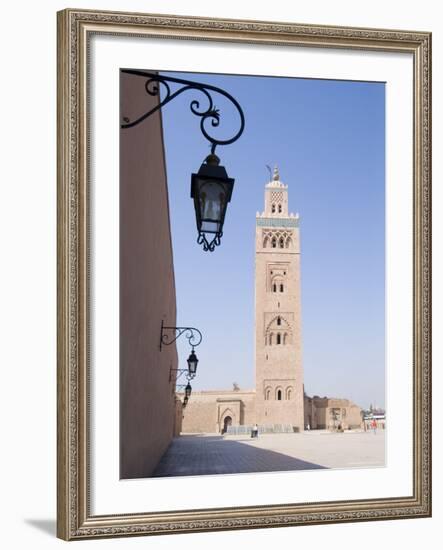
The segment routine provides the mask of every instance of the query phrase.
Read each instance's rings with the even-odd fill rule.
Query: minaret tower
[[[280,181],[279,172],[275,167],[272,180],[265,187],[265,211],[261,214],[257,213],[256,220],[255,303],[255,325],[256,337],[255,356],[256,378],[256,416],[258,425],[272,425],[278,430],[278,425],[282,425],[283,429],[296,428],[300,431],[304,430],[303,409],[303,375],[301,351],[300,258],[299,227],[299,216],[288,213],[288,187]]]

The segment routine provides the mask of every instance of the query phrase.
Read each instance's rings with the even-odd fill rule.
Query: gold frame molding
[[[238,20],[69,9],[58,13],[58,162],[57,169],[58,191],[58,372],[57,414],[58,418],[57,535],[66,540],[102,537],[177,533],[406,518],[429,517],[431,513],[431,33],[421,32],[307,25],[247,20]],[[94,33],[216,41],[232,41],[245,43],[373,50],[388,52],[408,52],[414,56],[414,171],[413,302],[414,306],[413,351],[414,418],[413,433],[413,495],[409,497],[299,504],[276,505],[98,516],[91,515],[89,501],[88,441],[88,187],[88,127],[87,62],[88,41]]]

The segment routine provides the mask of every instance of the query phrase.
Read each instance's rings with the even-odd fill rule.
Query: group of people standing
[[[367,431],[372,430],[374,434],[376,434],[378,425],[376,419],[374,418],[364,422],[364,427],[365,431]]]

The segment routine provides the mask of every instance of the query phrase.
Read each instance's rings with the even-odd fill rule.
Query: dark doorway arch
[[[227,432],[228,427],[232,425],[232,418],[231,416],[227,416],[224,418],[224,422],[222,432],[223,434]]]

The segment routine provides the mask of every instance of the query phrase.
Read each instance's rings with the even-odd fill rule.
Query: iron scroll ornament
[[[187,368],[183,369],[178,369],[170,368],[169,378],[169,382],[173,381],[172,373],[175,372],[179,374],[177,375],[176,376],[176,380],[179,380],[184,373],[188,382],[194,379],[196,375],[195,374],[191,375],[190,376],[189,371]],[[187,385],[176,384],[176,388],[180,388],[181,386],[185,387]]]
[[[142,122],[152,114],[167,104],[177,96],[187,91],[194,90],[201,92],[206,98],[208,105],[207,109],[200,108],[200,101],[193,99],[190,104],[190,109],[192,113],[200,118],[200,128],[203,135],[211,144],[211,153],[214,154],[215,150],[218,145],[228,145],[236,141],[243,134],[245,123],[245,119],[243,111],[240,105],[234,97],[224,90],[215,86],[150,72],[132,69],[122,69],[123,73],[129,74],[146,78],[145,87],[146,92],[151,96],[160,96],[160,85],[164,85],[165,97],[159,101],[158,105],[148,111],[133,121],[126,117],[123,118],[122,129],[132,128]],[[220,122],[220,111],[216,107],[212,97],[211,92],[220,94],[229,100],[237,109],[240,119],[240,129],[229,139],[221,140],[211,136],[208,132],[205,127],[206,122],[210,119],[212,127],[218,127]],[[172,91],[169,83],[174,83],[181,86],[176,90]]]
[[[201,343],[202,339],[202,334],[197,328],[191,327],[177,327],[165,326],[162,321],[161,329],[160,346],[160,351],[163,345],[170,345],[174,343],[178,338],[184,334],[193,350]]]

